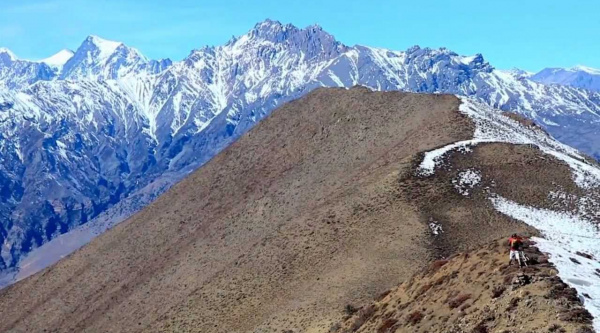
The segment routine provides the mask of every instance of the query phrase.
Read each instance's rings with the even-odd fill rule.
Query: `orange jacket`
[[[510,239],[509,237],[509,242],[510,250],[515,251],[521,250],[522,245],[522,241],[523,241],[521,237],[511,237]]]

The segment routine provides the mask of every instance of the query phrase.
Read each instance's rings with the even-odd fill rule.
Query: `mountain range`
[[[193,50],[183,61],[149,60],[136,49],[94,36],[88,37],[75,52],[65,51],[43,61],[20,60],[8,50],[0,49],[0,238],[2,244],[0,269],[9,271],[19,266],[24,256],[61,235],[99,225],[100,232],[116,224],[147,204],[176,182],[223,150],[276,108],[319,87],[349,87],[360,85],[374,90],[456,94],[471,97],[498,109],[515,111],[534,121],[559,140],[599,159],[600,93],[562,84],[519,72],[497,70],[480,55],[462,56],[445,48],[433,49],[414,46],[403,52],[363,46],[347,46],[316,25],[301,29],[292,25],[268,20],[258,24],[246,34],[232,39],[224,45]]]
[[[541,83],[550,84],[556,84],[565,85],[582,88],[595,91],[600,91],[600,70],[583,66],[577,66],[570,68],[547,68],[537,73],[530,76],[531,79]]]

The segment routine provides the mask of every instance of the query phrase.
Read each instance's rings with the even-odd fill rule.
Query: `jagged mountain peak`
[[[136,49],[128,46],[121,42],[114,41],[105,39],[94,35],[89,35],[82,43],[71,58],[65,64],[59,79],[114,79],[143,70],[148,70],[153,73],[162,70],[165,66],[161,65],[155,66],[156,62],[152,62]]]
[[[301,29],[294,25],[290,24],[283,24],[278,21],[266,20],[256,25],[246,34],[238,37],[234,37],[226,44],[218,49],[226,50],[234,57],[245,54],[250,50],[254,53],[258,51],[258,56],[268,59],[275,56],[284,50],[288,54],[294,54],[305,61],[309,61],[313,59],[329,59],[339,55],[348,50],[348,47],[335,39],[336,38],[318,25],[312,25]]]
[[[264,40],[274,42],[279,42],[287,39],[289,35],[293,34],[299,31],[300,29],[293,25],[289,24],[285,25],[278,21],[268,19],[255,25],[246,35],[250,40]]]
[[[8,60],[13,61],[18,60],[18,57],[9,49],[4,47],[0,47],[0,60]]]
[[[105,39],[95,35],[89,35],[84,41],[75,53],[85,52],[83,53],[91,52],[92,56],[97,58],[98,61],[103,61],[107,60],[114,54],[118,52],[121,53],[129,53],[146,61],[147,61],[146,57],[141,52],[134,48],[128,46],[121,42]]]
[[[291,40],[298,41],[298,39],[318,39],[324,42],[328,42],[337,44],[341,44],[335,38],[335,37],[326,31],[318,24],[313,24],[302,29],[292,24],[284,24],[278,21],[268,19],[257,24],[245,35],[238,38],[233,38],[233,42],[243,41],[245,42],[249,40],[254,41],[266,41],[274,43],[279,43]]]
[[[119,46],[123,45],[123,43],[115,41],[104,39],[98,36],[94,35],[89,35],[84,41],[81,47],[85,47],[91,45],[100,50],[107,53],[111,53],[115,51]]]
[[[443,47],[439,48],[421,47],[418,45],[414,45],[405,51],[406,60],[408,63],[415,62],[420,63],[423,69],[429,69],[435,63],[447,63],[459,67],[466,67],[477,72],[484,72],[489,73],[493,71],[494,67],[484,58],[482,54],[478,53],[468,56],[461,55],[447,48]]]
[[[232,45],[241,40],[245,41],[250,39],[254,40],[258,39],[274,41],[273,39],[278,34],[282,32],[286,32],[286,33],[299,31],[300,29],[294,25],[290,24],[284,24],[276,20],[266,19],[263,21],[258,23],[250,30],[244,35],[240,36],[232,36],[230,40],[224,45]]]
[[[267,18],[261,22],[259,22],[255,25],[253,29],[256,30],[265,29],[278,28],[283,27],[283,25],[280,21]],[[287,25],[294,26],[290,24],[289,24]]]
[[[0,87],[11,89],[18,89],[26,87],[40,80],[51,80],[55,74],[54,70],[48,65],[44,63],[24,59],[20,59],[10,50],[6,48],[0,48]]]

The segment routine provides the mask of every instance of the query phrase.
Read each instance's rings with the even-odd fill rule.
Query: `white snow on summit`
[[[53,68],[61,69],[67,61],[73,57],[74,53],[73,51],[67,49],[63,49],[50,57],[40,60],[39,62],[44,63],[48,65]]]
[[[578,65],[573,67],[568,69],[568,70],[573,71],[582,71],[587,73],[596,75],[600,75],[600,69],[593,68],[581,65]]]
[[[457,59],[462,63],[466,65],[468,65],[473,62],[476,58],[478,56],[474,55],[472,56],[462,56]]]
[[[569,68],[546,68],[531,76],[532,80],[545,84],[557,84],[581,88],[596,91],[600,91],[600,69],[591,68],[586,66],[579,65]]]
[[[0,47],[0,54],[7,54],[10,59],[13,60],[13,61],[18,59],[18,58],[12,51],[7,48],[3,47]]]
[[[124,45],[120,42],[118,42],[104,39],[94,35],[88,36],[88,40],[96,46],[100,52],[98,55],[98,58],[100,61],[108,59],[116,50],[119,46]]]
[[[517,68],[511,68],[513,69],[505,70],[498,70],[498,71],[512,76],[516,78],[528,78],[535,74],[535,73]]]

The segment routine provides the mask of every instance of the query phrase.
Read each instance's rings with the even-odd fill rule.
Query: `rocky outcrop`
[[[554,332],[593,333],[592,316],[583,306],[576,290],[568,286],[557,276],[557,272],[546,256],[534,246],[526,246],[525,253],[530,260],[527,267],[519,268],[517,264],[508,265],[507,241],[502,239],[474,251],[456,254],[449,258],[434,261],[429,267],[395,288],[385,292],[373,302],[360,306],[349,304],[345,309],[347,319],[333,325],[329,332],[412,332],[427,332],[431,333],[466,332],[474,333],[497,332]]]

